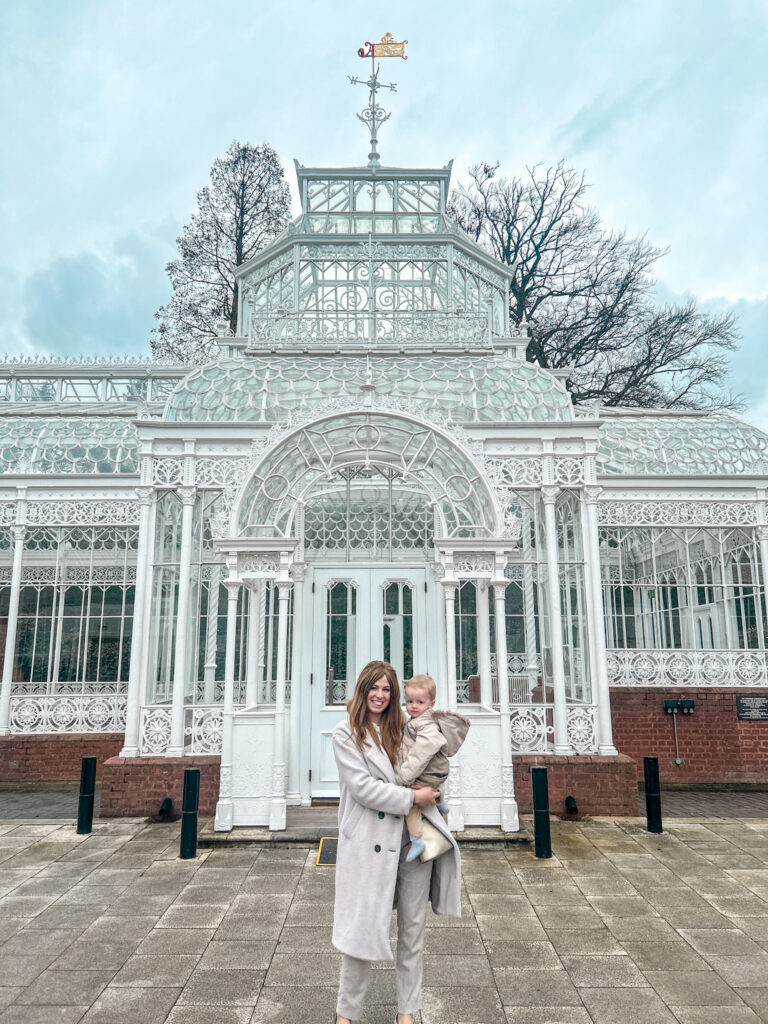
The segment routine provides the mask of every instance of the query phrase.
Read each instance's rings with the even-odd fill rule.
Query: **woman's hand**
[[[433,806],[440,797],[440,792],[432,787],[426,786],[414,786],[414,806],[424,807]]]

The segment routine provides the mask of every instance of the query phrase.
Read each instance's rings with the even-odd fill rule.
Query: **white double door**
[[[346,714],[346,702],[352,695],[358,673],[371,660],[385,660],[394,665],[400,682],[418,672],[437,673],[437,651],[435,642],[428,644],[427,600],[429,596],[425,568],[393,566],[382,568],[365,568],[347,565],[339,568],[315,568],[307,581],[311,596],[312,665],[309,690],[311,703],[310,766],[310,793],[313,798],[338,797],[338,779],[331,739],[333,728]]]

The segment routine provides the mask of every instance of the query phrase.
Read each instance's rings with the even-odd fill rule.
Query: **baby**
[[[456,713],[434,709],[436,694],[435,682],[429,675],[418,674],[404,684],[406,709],[410,718],[404,729],[396,773],[399,783],[410,786],[415,783],[440,789],[447,779],[450,768],[448,758],[456,753],[464,741],[470,726],[469,720]],[[421,809],[415,805],[407,816],[406,822],[412,844],[405,858],[409,861],[416,859],[425,850]],[[444,805],[438,804],[439,809],[444,812]]]

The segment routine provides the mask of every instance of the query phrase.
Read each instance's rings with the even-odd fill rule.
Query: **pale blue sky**
[[[455,177],[477,160],[499,161],[509,175],[531,163],[564,160],[587,173],[595,205],[609,225],[642,234],[672,250],[658,267],[659,293],[672,299],[693,294],[705,308],[737,310],[743,334],[741,350],[732,360],[732,387],[747,398],[746,419],[768,428],[768,200],[766,193],[768,86],[763,69],[768,43],[768,0],[474,0],[387,0],[282,0],[223,0],[3,0],[0,11],[0,353],[146,353],[155,310],[170,294],[164,267],[213,161],[233,139],[272,143],[292,175],[292,159],[319,165],[365,162],[366,132],[354,116],[365,98],[345,77],[367,69],[356,48],[388,31],[408,41],[408,61],[384,61],[383,76],[399,83],[380,142],[384,163],[440,166],[453,157]]]

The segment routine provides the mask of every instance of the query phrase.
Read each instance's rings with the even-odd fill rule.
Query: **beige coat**
[[[446,781],[450,768],[448,758],[454,756],[464,741],[471,724],[468,719],[457,713],[429,708],[416,718],[410,719],[405,726],[401,748],[399,753],[396,777],[403,784],[409,786],[415,782],[440,788]]]
[[[389,934],[403,831],[403,819],[413,804],[413,791],[397,784],[393,768],[386,753],[369,741],[361,752],[351,735],[349,723],[347,718],[333,730],[333,743],[340,781],[339,824],[332,944],[343,953],[362,960],[393,960]],[[460,890],[461,868],[458,848],[436,807],[423,809],[424,817],[449,838],[454,848],[433,861],[430,899],[434,913],[460,917]]]

